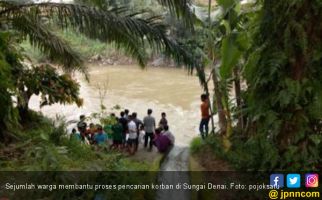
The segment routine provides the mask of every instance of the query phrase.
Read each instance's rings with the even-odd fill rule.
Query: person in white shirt
[[[171,143],[173,146],[175,142],[175,138],[174,135],[169,131],[169,127],[167,124],[165,127],[164,125],[164,130],[163,135],[167,136],[171,142]]]
[[[127,140],[130,155],[133,155],[135,153],[137,137],[137,127],[135,121],[134,121],[132,116],[130,114],[129,118],[128,129],[128,142]]]
[[[145,133],[144,128],[142,125],[140,128],[139,135],[139,139],[138,137],[139,143],[140,144],[144,144],[145,137]]]

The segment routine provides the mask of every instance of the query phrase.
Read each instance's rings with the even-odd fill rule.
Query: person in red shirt
[[[209,112],[209,103],[208,96],[206,94],[202,94],[201,96],[201,100],[202,102],[200,107],[201,113],[201,120],[199,128],[200,133],[202,138],[205,139],[208,135],[209,128],[208,127],[210,115]]]

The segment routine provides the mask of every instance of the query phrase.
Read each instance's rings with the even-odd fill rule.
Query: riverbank
[[[234,170],[232,166],[226,161],[217,156],[213,150],[213,149],[210,144],[205,141],[204,141],[199,137],[193,139],[190,145],[190,149],[191,153],[190,158],[190,165],[191,171],[232,171]]]
[[[15,137],[11,142],[6,144],[0,143],[0,166],[1,172],[8,171],[7,175],[2,173],[0,176],[4,180],[19,182],[19,181],[27,181],[33,183],[45,182],[49,184],[59,183],[60,185],[83,182],[88,183],[99,183],[106,184],[125,183],[131,185],[149,185],[156,182],[161,163],[165,155],[158,153],[155,148],[152,152],[148,152],[144,149],[140,148],[138,152],[133,156],[129,156],[125,153],[121,153],[117,151],[112,151],[105,148],[95,148],[95,150],[90,146],[82,144],[78,141],[69,139],[64,121],[54,121],[31,110],[25,123],[18,127],[11,129],[11,134]],[[109,196],[114,196],[118,199],[123,199],[129,196],[138,196],[142,199],[153,199],[156,191],[152,190],[130,190],[126,193],[121,193],[116,191],[104,190],[98,193],[93,191],[84,193],[78,193],[73,190],[65,190],[60,193],[53,193],[49,189],[39,193],[33,193],[26,191],[21,191],[12,193],[8,192],[0,191],[0,196],[4,195],[13,199],[19,199],[26,197],[25,199],[37,199],[37,195],[51,197],[50,199],[60,199],[64,196],[69,198],[86,199],[90,198],[92,199],[98,195]],[[41,180],[37,177],[42,176]],[[104,174],[103,178],[100,172]]]
[[[75,140],[70,140],[66,132],[65,121],[54,121],[38,113],[31,111],[26,122],[19,127],[11,128],[11,134],[14,135],[13,140],[7,144],[0,143],[0,166],[1,172],[8,171],[7,174],[2,173],[0,177],[4,180],[19,182],[19,180],[34,183],[60,184],[61,185],[73,183],[100,183],[105,184],[120,183],[126,183],[130,185],[149,185],[156,182],[159,169],[164,155],[159,153],[155,150],[152,152],[147,152],[141,148],[134,157],[115,151],[108,150],[104,148],[94,150],[94,149]],[[35,193],[21,190],[16,192],[0,191],[0,196],[4,195],[11,199],[37,199],[45,196],[51,199],[87,199],[99,196],[113,196],[119,199],[123,199],[129,196],[134,196],[143,197],[140,199],[153,199],[155,195],[155,191],[151,190],[130,190],[125,193],[121,193],[113,190],[104,190],[101,192],[90,191],[83,193],[76,192],[73,190],[67,190],[57,193],[52,193],[50,189]],[[105,174],[103,176],[99,172]],[[41,180],[38,176],[42,176]]]
[[[159,153],[155,147],[154,146],[152,151],[147,151],[147,149],[143,148],[142,145],[140,145],[138,151],[133,156],[129,156],[126,158],[134,162],[140,163],[144,163],[149,166],[149,171],[159,171],[163,161],[166,155],[164,154]]]
[[[213,151],[209,144],[204,141],[199,137],[193,139],[190,145],[190,151],[191,153],[189,157],[190,180],[192,185],[200,185],[206,183],[215,183],[220,181],[221,177],[214,176],[210,176],[207,172],[214,172],[214,174],[218,172],[229,172],[234,171],[233,167],[228,163],[222,159],[217,156]],[[204,200],[221,199],[227,196],[220,196],[220,194],[215,193],[208,190],[198,190],[200,191],[193,190],[191,194],[191,199],[194,200],[200,200],[200,199]]]
[[[60,31],[54,32],[59,36],[63,38],[75,48],[84,60],[86,65],[95,65],[99,66],[106,65],[110,65],[114,66],[119,65],[137,65],[137,61],[126,54],[123,49],[118,49],[115,45],[103,43],[99,41],[90,39],[82,35],[77,34],[70,30],[66,31]],[[21,46],[24,50],[26,55],[35,63],[51,63],[50,58],[40,52],[39,50],[32,47],[28,41],[24,41]],[[161,54],[151,55],[149,59],[148,58],[147,66],[158,67],[176,67],[175,63]]]
[[[156,152],[149,154],[144,152],[144,150],[138,152],[136,156],[132,157],[128,157],[120,152],[103,149],[94,150],[89,146],[83,145],[77,141],[71,141],[66,131],[65,121],[54,121],[38,113],[31,111],[29,115],[29,120],[19,128],[15,128],[11,130],[14,140],[6,145],[1,143],[0,154],[0,166],[2,170],[19,171],[31,170],[36,171],[117,171],[127,170],[128,171],[158,171],[163,155]]]
[[[87,64],[88,65],[106,66],[107,65],[115,66],[120,65],[138,65],[137,61],[121,53],[117,52],[116,52],[112,55],[103,55],[99,54],[93,55],[88,59]],[[150,58],[147,63],[147,66],[154,67],[178,67],[174,62],[168,59],[161,55],[159,55]]]

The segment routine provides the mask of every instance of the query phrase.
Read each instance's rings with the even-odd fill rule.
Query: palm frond
[[[167,26],[162,23],[162,17],[158,16],[150,17],[143,17],[141,13],[132,14],[128,13],[122,8],[115,8],[108,10],[104,10],[88,6],[72,4],[50,3],[41,3],[37,4],[33,3],[26,4],[12,3],[8,5],[8,1],[5,8],[0,8],[0,18],[14,19],[32,13],[37,13],[43,17],[54,20],[59,23],[62,29],[71,28],[89,37],[89,38],[98,39],[104,42],[115,43],[119,48],[123,48],[135,58],[139,61],[140,65],[145,66],[145,43],[147,42],[155,50],[159,52],[165,52],[165,54],[174,59],[177,63],[181,63],[189,65],[193,65],[193,60],[187,51],[185,51],[183,46],[170,39],[167,35]]]
[[[170,13],[175,16],[179,18],[182,18],[185,23],[189,28],[193,28],[193,21],[198,19],[197,18],[192,11],[192,0],[158,0],[159,4],[169,9]],[[86,5],[93,5],[97,7],[102,9],[106,9],[110,7],[110,6],[114,4],[109,0],[77,0],[75,1]],[[128,5],[120,5],[125,7]]]
[[[12,24],[13,28],[21,33],[24,38],[29,39],[30,43],[35,47],[39,49],[45,54],[54,62],[63,66],[64,71],[69,72],[77,70],[85,74],[87,74],[86,68],[84,67],[83,62],[80,55],[72,49],[68,43],[64,40],[53,33],[48,27],[44,25],[39,16],[35,15],[22,15],[13,19]]]
[[[167,7],[170,11],[170,12],[180,18],[182,18],[187,26],[188,27],[193,28],[193,23],[194,19],[196,19],[194,14],[191,8],[192,6],[192,1],[190,0],[158,0],[159,3],[163,6]]]
[[[33,13],[37,13],[43,17],[54,20],[60,24],[61,29],[71,28],[93,39],[98,39],[103,42],[115,43],[118,48],[122,48],[133,57],[138,60],[138,63],[142,66],[144,66],[146,62],[145,52],[141,51],[144,49],[144,38],[147,37],[151,43],[155,42],[150,37],[146,36],[147,34],[152,35],[150,25],[160,18],[151,18],[147,20],[136,18],[137,14],[127,14],[125,8],[113,8],[107,11],[100,10],[92,7],[70,4],[48,3],[43,3],[37,4],[33,3],[25,4],[18,4],[15,2],[7,3],[9,2],[3,2],[6,3],[5,9],[0,9],[0,17],[6,16],[7,18],[17,22],[24,16],[29,15]]]

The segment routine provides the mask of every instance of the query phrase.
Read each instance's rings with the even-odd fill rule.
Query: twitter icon
[[[287,177],[287,187],[290,188],[300,188],[301,186],[301,178],[300,174],[288,174]]]

